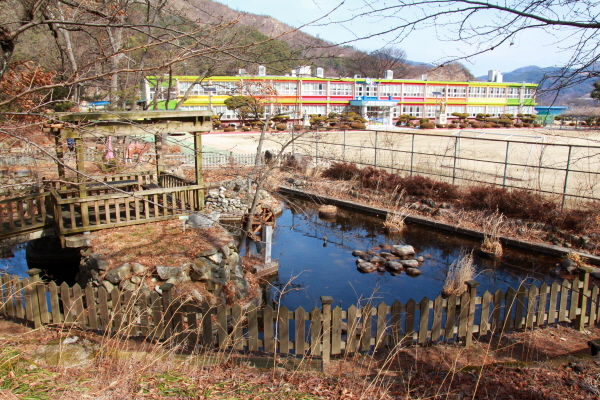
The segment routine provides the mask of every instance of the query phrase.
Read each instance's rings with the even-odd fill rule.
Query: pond
[[[461,250],[471,251],[479,245],[479,241],[408,223],[402,233],[391,236],[383,232],[383,219],[339,208],[335,221],[326,222],[318,218],[317,205],[296,199],[284,205],[284,211],[277,221],[277,226],[274,232],[272,257],[280,262],[278,277],[271,282],[273,299],[293,310],[301,305],[306,310],[320,306],[320,296],[326,295],[334,297],[334,305],[340,305],[346,308],[353,304],[362,304],[369,300],[376,304],[384,300],[388,305],[397,300],[405,302],[412,298],[417,301],[426,296],[431,300],[440,294],[448,267],[458,257]],[[477,269],[476,281],[480,283],[478,294],[516,287],[522,282],[529,284],[535,281],[552,282],[551,274],[560,258],[529,253],[517,249],[505,248],[501,263],[481,258],[474,251],[474,258]],[[365,274],[357,270],[352,250],[367,251],[382,244],[408,244],[415,248],[417,256],[421,255],[426,259],[420,267],[422,274],[413,278],[404,273],[393,277],[389,272],[376,272]]]

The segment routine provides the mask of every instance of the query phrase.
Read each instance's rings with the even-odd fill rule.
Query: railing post
[[[33,318],[34,328],[38,329],[42,326],[41,322],[39,301],[38,296],[37,286],[40,279],[39,275],[42,271],[39,269],[36,268],[25,271],[30,277],[30,297],[31,307],[33,314]]]
[[[507,140],[506,144],[505,163],[504,169],[503,180],[502,186],[505,187],[506,185],[507,173],[509,154],[509,149],[510,141]]]
[[[346,130],[344,130],[343,133],[343,160],[345,163],[346,159]]]
[[[571,157],[572,151],[572,145],[569,145],[568,157],[566,166],[564,183],[563,188],[563,194],[562,199],[561,210],[565,209],[564,208],[566,197],[567,188],[568,182],[568,178],[569,174]]]
[[[410,168],[410,176],[413,176],[413,172],[414,154],[415,134],[413,133],[412,133],[412,140],[411,149]]]
[[[472,344],[473,332],[475,313],[475,309],[477,292],[477,288],[480,284],[474,280],[471,280],[466,282],[470,295],[468,315],[467,325],[467,329],[465,341],[465,347],[470,347]]]
[[[582,331],[585,329],[586,323],[587,306],[589,294],[589,276],[593,269],[590,267],[579,267],[578,269],[580,282],[579,293],[578,305],[579,313],[576,318],[575,323],[575,327],[578,331]]]
[[[331,305],[334,299],[330,296],[321,296],[322,308],[323,325],[322,336],[322,358],[324,363],[328,363],[330,361],[331,345]]]
[[[378,142],[378,131],[375,131],[375,135],[374,152],[374,168],[377,168],[377,160]]]
[[[458,140],[459,140],[458,136],[455,136],[454,156],[453,169],[452,184],[455,185],[456,173],[457,158],[458,152]]]
[[[315,147],[315,168],[317,167],[318,163],[318,143],[319,137],[318,133],[318,128],[317,126],[315,133],[316,131],[315,138],[316,136]]]

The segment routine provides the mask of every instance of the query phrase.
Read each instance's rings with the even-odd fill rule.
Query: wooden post
[[[575,321],[575,328],[579,331],[585,330],[586,322],[587,306],[589,294],[589,276],[593,269],[589,267],[578,267],[579,274],[580,286],[581,287],[578,302],[578,308],[580,311]]]
[[[37,329],[41,327],[40,304],[39,304],[37,287],[39,279],[39,275],[42,271],[36,268],[25,271],[30,277],[30,282],[31,286],[30,291],[30,301],[33,314],[33,319],[34,327]]]
[[[165,167],[164,163],[163,148],[163,137],[162,133],[160,134],[155,135],[155,146],[156,160],[157,176],[159,180],[161,175],[164,171]]]
[[[62,138],[60,133],[60,129],[55,131],[52,127],[50,132],[53,132],[55,136],[55,141],[57,161],[58,173],[59,179],[64,179],[65,177],[64,156]]]
[[[202,141],[201,132],[193,132],[194,138],[195,167],[196,185],[200,185],[204,184],[203,176],[202,153]]]
[[[330,359],[331,347],[331,305],[334,299],[330,296],[322,296],[320,297],[322,304],[322,316],[323,320],[322,325],[323,329],[322,334],[323,335],[322,340],[323,345],[322,348],[322,358],[324,363],[329,363]]]
[[[466,282],[468,289],[470,293],[468,317],[467,324],[467,329],[465,343],[465,347],[470,347],[472,344],[473,329],[474,325],[475,311],[475,304],[477,293],[477,288],[480,284],[473,280],[471,280]]]
[[[171,338],[172,332],[172,309],[171,305],[172,301],[172,297],[171,290],[174,285],[170,283],[163,283],[160,287],[162,294],[162,305],[164,328],[164,338],[167,340]]]
[[[272,259],[272,244],[273,226],[271,225],[264,225],[262,231],[263,236],[262,240],[263,240],[265,244],[265,248],[264,263],[267,264],[271,263]]]

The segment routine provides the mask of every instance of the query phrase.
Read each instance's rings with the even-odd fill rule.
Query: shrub
[[[492,128],[492,124],[487,123],[483,125],[483,128]]]
[[[61,101],[54,103],[53,108],[54,112],[68,112],[74,105],[74,103],[70,101]]]
[[[448,200],[458,199],[460,193],[456,186],[443,182],[435,181],[429,178],[418,175],[413,176],[408,176],[401,179],[400,184],[407,194],[416,196],[431,197]]]
[[[423,122],[420,124],[420,128],[423,129],[434,129],[435,127],[436,126],[432,123],[428,122]]]
[[[305,129],[306,128],[302,125],[293,125],[293,129],[297,131],[301,131]]]
[[[352,180],[357,178],[360,174],[360,169],[354,163],[338,162],[333,162],[330,167],[323,171],[322,176],[326,178],[332,179],[343,180]]]
[[[504,125],[498,123],[495,123],[491,124],[493,128],[500,128]]]
[[[225,127],[224,130],[226,132],[231,132],[235,131],[235,127],[233,126],[227,126],[229,127]]]
[[[536,127],[541,127],[541,124],[536,122],[537,123],[533,123],[533,126]]]
[[[360,122],[352,122],[350,125],[351,128],[353,129],[362,130],[366,129],[366,125],[364,123]]]
[[[516,123],[515,122],[514,127],[518,128],[522,128],[523,126],[524,125],[520,123]]]
[[[247,126],[243,126],[242,129],[242,131],[247,132],[251,130],[251,127]]]
[[[457,127],[457,125],[453,123],[452,123],[448,125],[448,128],[451,129],[456,129]]]
[[[474,128],[478,129],[482,127],[481,124],[480,124],[477,122],[471,122],[471,127]]]
[[[444,128],[447,127],[443,124],[436,124],[436,127],[439,128]]]
[[[462,129],[465,129],[469,126],[465,123],[461,123],[460,125],[459,123],[459,127]]]
[[[424,123],[429,123],[430,121],[430,119],[428,118],[421,118],[419,121],[421,126]]]
[[[447,296],[454,295],[459,296],[466,291],[467,287],[466,282],[473,279],[475,275],[476,269],[473,262],[473,255],[463,250],[460,253],[458,259],[453,262],[449,267],[442,291],[443,296]]]
[[[274,127],[279,131],[283,131],[287,128],[286,124],[278,124]]]

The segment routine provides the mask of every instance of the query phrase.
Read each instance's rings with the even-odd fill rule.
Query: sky
[[[296,27],[309,24],[301,30],[335,43],[344,42],[388,29],[394,21],[388,19],[382,19],[361,17],[352,18],[365,10],[365,0],[345,0],[339,9],[333,10],[342,1],[332,0],[217,0],[237,11],[271,16],[289,25]],[[488,70],[499,70],[503,72],[510,72],[518,68],[533,65],[543,67],[558,66],[568,58],[565,52],[556,46],[557,35],[566,34],[564,30],[553,35],[541,30],[528,30],[518,35],[511,45],[507,44],[463,62],[475,76],[487,75]],[[405,50],[408,60],[436,64],[445,57],[454,57],[469,53],[473,48],[462,42],[439,40],[435,37],[451,34],[442,29],[424,28],[415,31],[396,45]],[[394,35],[388,34],[365,40],[354,41],[349,44],[363,51],[374,51],[387,45],[394,39]],[[328,13],[332,13],[314,24],[309,23]],[[351,20],[343,24],[334,22],[347,19]]]

